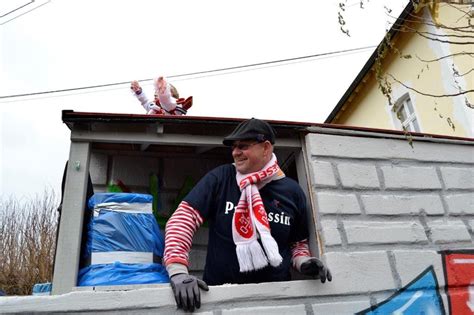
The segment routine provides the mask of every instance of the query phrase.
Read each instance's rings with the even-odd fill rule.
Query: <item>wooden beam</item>
[[[300,151],[296,153],[296,164],[298,180],[299,184],[303,190],[306,196],[307,202],[307,220],[309,236],[309,245],[311,254],[316,257],[320,257],[322,254],[322,250],[321,245],[319,241],[319,236],[317,230],[317,219],[316,221],[317,214],[314,199],[313,201],[311,179],[310,175],[308,154],[306,148],[305,139],[302,135],[301,139],[302,143],[302,147]]]
[[[90,142],[79,142],[71,141],[70,153],[67,171],[63,202],[59,230],[52,287],[52,294],[61,294],[71,292],[76,285],[79,265],[82,227],[83,223],[83,211],[86,200],[90,154]]]
[[[71,140],[79,142],[92,142],[115,143],[130,143],[143,144],[174,145],[207,146],[212,145],[219,146],[223,146],[222,142],[223,138],[222,136],[189,135],[185,134],[168,134],[146,133],[123,132],[95,131],[83,131],[73,130],[71,134]],[[289,138],[277,139],[276,147],[288,147],[297,148],[301,146],[299,139]]]

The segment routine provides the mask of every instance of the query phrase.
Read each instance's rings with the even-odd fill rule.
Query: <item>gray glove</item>
[[[326,279],[329,281],[332,281],[332,276],[329,269],[326,267],[322,261],[312,256],[309,260],[301,264],[300,271],[301,274],[312,276],[319,277],[322,283],[325,283]]]
[[[200,308],[201,305],[200,288],[206,291],[210,290],[209,289],[206,283],[202,280],[198,279],[194,276],[183,273],[174,275],[170,279],[170,283],[175,297],[176,303],[178,308],[181,308],[185,311],[189,311],[193,312],[195,308]]]

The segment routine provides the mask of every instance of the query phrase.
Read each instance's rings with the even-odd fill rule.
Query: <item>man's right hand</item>
[[[209,290],[208,286],[204,281],[199,279],[194,276],[183,273],[173,275],[170,279],[170,283],[175,297],[176,303],[178,308],[181,308],[185,311],[189,311],[193,312],[196,308],[200,308],[201,304],[201,300],[200,289],[207,291]]]

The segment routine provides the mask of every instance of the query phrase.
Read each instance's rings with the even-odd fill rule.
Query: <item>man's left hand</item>
[[[332,281],[332,276],[330,271],[325,265],[322,261],[314,257],[311,257],[310,259],[301,264],[300,271],[301,274],[312,276],[319,277],[322,283],[325,283],[326,279],[329,281]]]

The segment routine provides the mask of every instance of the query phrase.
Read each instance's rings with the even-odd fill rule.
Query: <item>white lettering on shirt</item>
[[[277,223],[281,223],[279,224],[290,226],[290,216],[289,216],[283,212],[282,211],[279,215],[278,213],[276,214],[271,212],[269,213],[268,214],[268,221],[270,222]]]
[[[235,207],[233,203],[228,201],[226,203],[225,214],[228,214],[229,211],[234,210],[235,210]]]
[[[290,226],[290,217],[283,212],[282,211],[279,215],[278,213],[269,212],[268,215],[268,220],[269,222],[278,223],[284,225]],[[234,211],[235,211],[235,206],[232,202],[228,201],[226,201],[225,210],[225,215],[229,214],[229,212]]]

